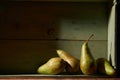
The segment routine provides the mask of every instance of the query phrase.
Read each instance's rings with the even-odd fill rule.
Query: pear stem
[[[88,42],[91,38],[92,37],[95,35],[93,34],[87,39],[86,43],[88,43]]]

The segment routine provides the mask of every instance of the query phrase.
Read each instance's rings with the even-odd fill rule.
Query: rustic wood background
[[[108,22],[108,16],[109,11],[107,3],[103,2],[95,3],[94,2],[88,3],[80,2],[82,3],[76,2],[74,3],[68,2],[19,2],[1,2],[0,5],[0,72],[3,73],[32,73],[36,73],[37,67],[44,63],[49,59],[53,57],[57,56],[56,51],[56,49],[61,49],[65,50],[78,59],[79,59],[81,50],[81,46],[84,41],[92,34],[96,35],[90,40],[92,41],[89,42],[89,46],[94,57],[96,59],[100,57],[104,57],[107,58],[107,44],[108,26],[107,28]]]

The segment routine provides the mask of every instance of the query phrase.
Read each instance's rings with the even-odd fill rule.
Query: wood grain
[[[57,49],[61,49],[65,50],[78,59],[79,59],[81,51],[81,46],[84,41],[47,41],[31,40],[0,40],[0,65],[1,63],[0,69],[1,73],[36,73],[38,67],[42,64],[49,60],[50,58],[58,56],[56,52]],[[105,41],[90,41],[89,44],[89,46],[95,59],[101,57],[107,57],[107,42]]]
[[[0,65],[0,74],[11,74],[18,73],[22,74],[27,73],[36,73],[37,68],[42,64],[52,57],[57,56],[56,53],[56,49],[63,49],[67,51],[74,56],[79,59],[80,51],[82,43],[92,34],[95,34],[94,38],[92,38],[90,43],[89,45],[95,58],[102,57],[107,57],[107,49],[108,23],[108,6],[106,2],[95,3],[93,2],[89,3],[85,2],[75,3],[63,2],[57,3],[59,2],[23,2],[15,2],[9,1],[11,2],[6,2],[0,3]]]
[[[2,9],[0,9],[0,39],[68,39],[85,40],[92,34],[96,35],[95,36],[94,40],[107,40],[107,14],[108,16],[107,11],[108,13],[107,3],[90,3],[92,4],[86,3],[66,3],[62,2],[60,3],[50,2],[52,3],[46,2],[19,2],[11,2],[7,3],[1,4]]]

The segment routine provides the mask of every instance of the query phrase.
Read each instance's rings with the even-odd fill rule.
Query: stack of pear
[[[92,54],[91,53],[91,52],[88,46],[88,42],[89,40],[93,35],[93,33],[88,39],[88,40],[83,43],[82,45],[80,57],[80,68],[83,74],[88,75],[94,74],[96,71],[96,62]]]
[[[37,71],[39,72],[37,73],[44,74],[53,75],[54,74],[58,74],[64,71],[66,64],[66,62],[62,59],[59,57],[54,57],[50,59],[46,62],[46,63],[40,66]]]
[[[104,58],[99,58],[96,60],[97,64],[97,72],[103,74],[105,74],[111,76],[115,76],[116,75],[116,71],[115,70],[108,60]]]
[[[64,50],[57,50],[57,52],[58,56],[64,60],[65,62],[66,60],[67,65],[65,69],[66,69],[66,72],[71,74],[75,74],[80,72],[79,64],[79,60],[74,57],[70,54]]]

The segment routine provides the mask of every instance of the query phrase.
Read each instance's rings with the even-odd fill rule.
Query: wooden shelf
[[[50,80],[64,80],[62,79],[67,80],[69,79],[70,80],[76,79],[74,80],[119,80],[117,78],[113,78],[112,76],[112,78],[108,76],[104,76],[92,75],[88,76],[90,75],[44,75],[36,74],[33,74],[29,75],[0,75],[0,79],[8,80],[17,79],[15,80],[20,79],[18,80],[22,79],[27,80],[25,79],[30,80],[39,80],[37,79],[43,80],[47,80],[45,79]]]
[[[53,2],[106,2],[111,1],[113,0],[6,0],[8,1],[41,1],[50,2],[48,1]],[[7,1],[5,0],[3,0],[5,1]]]

